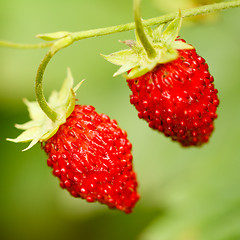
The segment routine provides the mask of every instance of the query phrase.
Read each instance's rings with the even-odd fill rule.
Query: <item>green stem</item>
[[[31,44],[22,44],[16,43],[5,41],[0,41],[0,46],[12,48],[25,49],[38,49],[50,47],[53,43],[47,43]]]
[[[134,17],[135,23],[136,33],[138,36],[149,58],[152,59],[156,57],[156,52],[152,45],[151,44],[144,31],[144,27],[143,26],[141,17],[140,12],[140,0],[134,0]]]
[[[107,35],[131,30],[135,29],[135,24],[133,21],[132,23],[124,24],[116,26],[108,27],[85,31],[71,33],[71,38],[72,36],[73,41],[76,41],[88,38]],[[205,14],[215,12],[227,9],[232,8],[240,7],[240,0],[234,0],[236,1],[231,1],[212,4],[191,9],[181,11],[183,19],[184,18]],[[143,21],[143,25],[146,26],[150,26],[169,22],[173,20],[179,12],[174,12],[176,13],[167,14],[159,17],[153,18],[146,20]]]
[[[47,65],[53,56],[49,50],[47,53],[40,64],[38,70],[37,69],[37,74],[35,82],[35,92],[37,101],[39,105],[44,112],[53,122],[56,121],[57,117],[57,113],[50,108],[44,96],[43,91],[42,81],[43,79],[43,75],[45,71]]]
[[[107,35],[116,33],[120,32],[129,31],[135,29],[135,23],[133,22],[131,23],[114,26],[109,27],[90,30],[71,33],[70,34],[73,41],[76,41],[88,38]],[[181,11],[183,18],[191,17],[203,14],[207,14],[231,8],[235,8],[240,7],[240,0],[233,0],[235,1],[230,1],[217,3],[203,6],[195,8],[184,10]],[[151,26],[155,25],[169,22],[173,20],[179,12],[168,14],[162,16],[149,19],[143,21],[143,26]],[[2,41],[0,41],[0,46],[10,47],[15,48],[27,48],[31,49],[38,48],[44,48],[52,45],[54,43],[38,44],[18,44]]]

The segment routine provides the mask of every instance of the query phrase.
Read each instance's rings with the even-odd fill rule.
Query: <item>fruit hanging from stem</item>
[[[110,208],[115,208],[129,214],[139,199],[139,195],[137,192],[137,180],[132,164],[131,144],[127,138],[127,133],[119,127],[116,121],[103,114],[98,114],[92,106],[79,105],[75,105],[75,93],[78,87],[73,88],[73,79],[69,69],[67,77],[60,92],[53,92],[49,99],[48,104],[57,115],[56,121],[51,120],[42,110],[37,102],[26,102],[32,120],[22,125],[17,124],[16,127],[25,131],[15,139],[7,139],[14,142],[26,142],[31,141],[30,145],[25,150],[29,149],[38,142],[41,142],[43,148],[47,154],[48,158],[47,162],[49,166],[53,168],[53,174],[59,178],[61,187],[67,189],[72,196],[85,199],[89,202],[93,202],[97,201],[106,205]]]
[[[136,27],[136,41],[130,40],[122,41],[130,47],[129,49],[117,52],[104,57],[109,61],[122,67],[113,75],[118,75],[127,72],[126,79],[132,93],[130,101],[137,109],[139,118],[146,120],[151,128],[158,130],[184,146],[199,146],[208,141],[213,131],[214,127],[213,121],[217,118],[216,110],[219,103],[217,92],[213,84],[213,78],[209,72],[208,66],[204,59],[197,54],[193,46],[186,43],[183,39],[179,39],[178,36],[182,22],[181,13],[164,29],[164,25],[159,26],[153,30],[148,27],[142,29],[139,11],[139,0],[135,0],[135,23],[141,27]],[[155,56],[151,54],[154,48]],[[152,47],[145,47],[150,43]]]
[[[128,141],[126,132],[119,128],[116,121],[111,119],[106,115],[97,113],[92,106],[88,106],[76,105],[74,110],[65,123],[61,125],[57,133],[46,142],[43,147],[48,156],[48,165],[53,168],[53,174],[60,179],[60,186],[67,189],[72,196],[84,198],[89,202],[93,202],[97,201],[105,204],[112,208],[116,208],[127,213],[131,212],[138,199],[136,174],[133,170],[132,164],[131,143]]]

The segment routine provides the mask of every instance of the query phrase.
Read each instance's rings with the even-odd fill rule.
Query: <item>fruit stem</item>
[[[50,42],[52,43],[46,43],[30,44],[25,44],[15,43],[7,41],[0,41],[0,46],[12,48],[25,49],[40,49],[49,47],[54,43]]]
[[[121,32],[128,31],[135,29],[135,24],[133,21],[132,23],[122,24],[123,25],[112,26],[104,28],[100,28],[91,30],[77,32],[69,33],[74,42],[83,39],[112,34]],[[198,7],[190,9],[182,10],[182,18],[192,17],[194,16],[211,13],[227,9],[240,7],[240,0],[235,0],[233,1],[229,1],[211,4]],[[170,22],[170,21],[174,20],[178,12],[167,14],[162,16],[149,19],[142,22],[143,26],[150,26],[157,25]],[[23,49],[27,48],[31,49],[38,48],[44,48],[52,45],[54,43],[38,44],[18,44],[4,41],[0,41],[0,46],[15,48],[23,48]]]
[[[73,41],[76,41],[88,38],[107,35],[116,33],[120,32],[129,31],[135,29],[135,23],[133,22],[134,23],[123,24],[121,25],[108,27],[85,31],[71,33],[71,35],[73,39]],[[233,0],[235,1],[222,2],[203,6],[195,8],[184,10],[181,11],[182,15],[182,18],[190,17],[199,15],[204,14],[215,12],[226,9],[231,8],[240,7],[240,0]],[[153,18],[146,20],[143,21],[143,26],[149,26],[161,24],[169,22],[175,19],[177,14],[180,12],[175,12],[173,13],[167,14],[159,17]]]
[[[134,0],[134,17],[136,28],[136,36],[137,34],[147,54],[150,59],[154,59],[155,58],[157,54],[154,48],[151,44],[144,31],[144,28],[142,22],[140,11],[140,4],[141,0]]]
[[[47,65],[53,56],[49,50],[46,55],[45,55],[38,68],[36,77],[35,82],[35,92],[37,101],[39,105],[43,111],[53,122],[56,121],[57,117],[57,113],[53,110],[51,109],[46,100],[43,93],[43,84],[42,86],[43,75],[45,71]]]

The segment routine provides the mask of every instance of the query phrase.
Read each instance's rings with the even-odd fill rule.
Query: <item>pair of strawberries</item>
[[[125,41],[132,49],[105,56],[108,60],[123,67],[116,74],[128,71],[127,82],[132,92],[130,101],[136,108],[138,112],[138,117],[147,121],[150,127],[164,133],[168,137],[184,146],[199,146],[207,142],[214,129],[213,121],[217,117],[216,110],[219,103],[217,92],[213,84],[213,79],[208,70],[208,66],[204,59],[197,54],[194,48],[175,36],[170,40],[167,28],[163,33],[159,27],[156,31],[148,34],[157,52],[155,59],[148,59],[139,42]],[[97,201],[105,204],[112,208],[116,208],[127,213],[131,212],[139,198],[136,176],[132,166],[131,144],[127,138],[127,133],[119,128],[116,121],[103,114],[98,114],[92,106],[75,105],[73,110],[53,133],[44,138],[40,138],[43,148],[48,156],[47,164],[53,168],[53,174],[60,179],[60,186],[67,189],[72,196],[85,199],[89,202]],[[167,43],[164,39],[168,39]]]

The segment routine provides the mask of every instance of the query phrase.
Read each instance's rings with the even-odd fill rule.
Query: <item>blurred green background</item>
[[[20,152],[27,145],[5,142],[6,137],[15,138],[20,132],[13,127],[15,123],[22,123],[28,120],[28,113],[22,101],[23,96],[34,101],[34,80],[37,68],[47,50],[23,50],[0,48],[0,149],[1,153],[0,162],[0,205],[1,209],[0,226],[0,239],[40,239],[94,239],[187,240],[240,240],[240,148],[239,144],[240,126],[240,93],[240,46],[239,9],[230,9],[216,16],[215,21],[207,21],[190,24],[185,23],[181,31],[181,36],[196,47],[198,53],[206,59],[210,67],[210,71],[215,78],[215,86],[219,89],[220,106],[218,110],[219,117],[215,122],[215,130],[208,144],[200,148],[183,148],[161,134],[150,129],[144,121],[138,119],[136,110],[129,102],[130,91],[123,77],[111,77],[118,68],[104,60],[99,53],[109,54],[124,47],[117,41],[134,38],[133,32],[120,33],[98,38],[83,40],[57,53],[47,68],[44,81],[44,90],[47,97],[54,88],[58,89],[66,75],[67,66],[71,68],[75,80],[87,79],[78,92],[79,103],[93,105],[100,114],[102,112],[117,120],[121,128],[127,130],[129,138],[133,144],[134,166],[138,178],[141,197],[132,214],[128,215],[118,211],[110,210],[105,206],[95,203],[90,204],[80,199],[74,199],[64,190],[60,189],[58,179],[54,177],[46,163],[46,156],[39,145],[26,152]],[[132,21],[132,1],[92,0],[40,0],[0,0],[0,39],[23,43],[37,43],[42,41],[34,38],[36,34],[63,30],[68,31],[79,31],[125,23]],[[144,0],[142,4],[142,14],[145,19],[161,15],[157,0]]]

